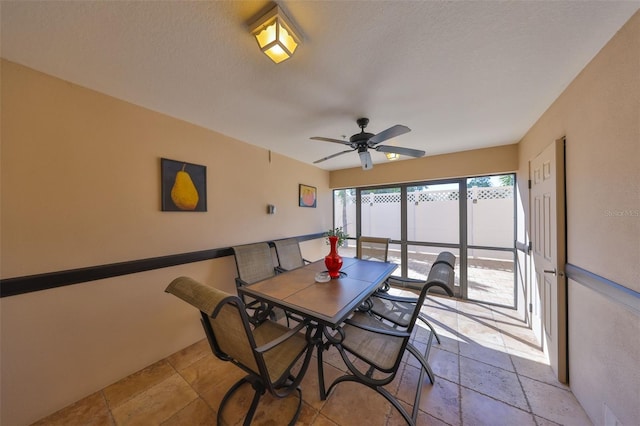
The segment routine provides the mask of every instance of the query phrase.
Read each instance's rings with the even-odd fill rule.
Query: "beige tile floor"
[[[429,297],[423,309],[441,336],[442,344],[434,343],[429,360],[436,375],[435,384],[431,385],[426,377],[419,404],[418,425],[591,425],[590,421],[568,387],[558,383],[532,335],[513,310],[437,297]],[[242,372],[232,364],[220,361],[212,355],[207,342],[203,340],[101,390],[39,421],[36,425],[215,425],[218,405],[227,389],[242,376]],[[303,407],[298,424],[319,426],[330,425],[401,425],[405,422],[389,403],[373,391],[353,383],[339,384],[326,401],[319,400],[315,365],[313,361],[301,386],[303,391]],[[406,357],[398,375],[388,388],[410,410],[419,374],[418,364],[414,358]],[[266,395],[260,403],[253,425],[283,425],[288,421],[293,399],[276,400]],[[225,408],[224,419],[229,424],[241,424],[243,410],[249,405],[251,389],[243,389]],[[325,378],[328,383],[346,368],[335,350],[325,353]],[[424,348],[429,334],[428,329],[418,328],[413,343]]]

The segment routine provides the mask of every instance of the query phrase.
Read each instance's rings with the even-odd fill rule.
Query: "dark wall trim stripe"
[[[568,278],[601,294],[611,300],[628,307],[640,315],[640,293],[586,270],[577,266],[570,264],[566,264],[565,269]]]
[[[6,297],[75,284],[82,283],[119,276],[190,263],[234,255],[231,247],[225,247],[206,250],[144,259],[89,267],[4,279],[0,280],[0,297]],[[300,242],[324,237],[324,233],[317,233],[294,237]]]

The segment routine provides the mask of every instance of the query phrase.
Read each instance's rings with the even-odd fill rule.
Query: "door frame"
[[[568,383],[569,378],[568,369],[568,300],[567,279],[564,271],[567,255],[566,214],[566,190],[565,155],[566,137],[561,137],[546,147],[537,155],[529,161],[529,205],[528,214],[529,240],[534,246],[530,255],[531,269],[529,277],[530,281],[528,286],[529,306],[543,307],[538,318],[530,309],[530,325],[534,331],[539,330],[536,334],[544,351],[549,355],[551,365],[560,383]],[[551,263],[554,271],[555,283],[554,297],[555,301],[556,319],[551,331],[556,340],[556,353],[552,354],[549,350],[544,324],[546,315],[551,314],[544,311],[544,298],[552,295],[543,294],[542,284],[536,277],[551,273],[550,269],[540,274],[536,271],[541,267],[535,263],[535,245],[534,224],[535,216],[534,211],[536,207],[532,189],[533,171],[532,163],[543,155],[548,154],[547,150],[553,150],[555,162],[555,181],[553,199],[555,203],[555,214],[550,215],[555,231],[555,257]],[[534,321],[541,321],[535,325]]]

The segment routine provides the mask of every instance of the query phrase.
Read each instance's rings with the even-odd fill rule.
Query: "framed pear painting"
[[[161,163],[162,211],[190,211],[207,212],[206,189],[206,167],[186,162],[172,160],[161,158]]]

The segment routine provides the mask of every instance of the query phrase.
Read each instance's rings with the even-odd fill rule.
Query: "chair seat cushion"
[[[297,360],[307,347],[307,342],[304,333],[299,333],[292,337],[263,354],[270,378],[274,382],[278,381],[283,375],[287,373],[292,364]],[[276,339],[290,331],[286,326],[270,321],[265,321],[253,330],[254,338],[258,347],[268,343]]]
[[[391,336],[365,330],[349,324],[344,324],[343,329],[345,336],[342,345],[345,349],[361,358],[365,361],[373,365],[378,369],[385,372],[392,372],[399,357],[400,352],[403,348],[404,339],[400,337]],[[351,319],[351,321],[367,326],[385,330],[394,330],[393,328],[385,324],[379,320],[365,313],[356,313]]]

